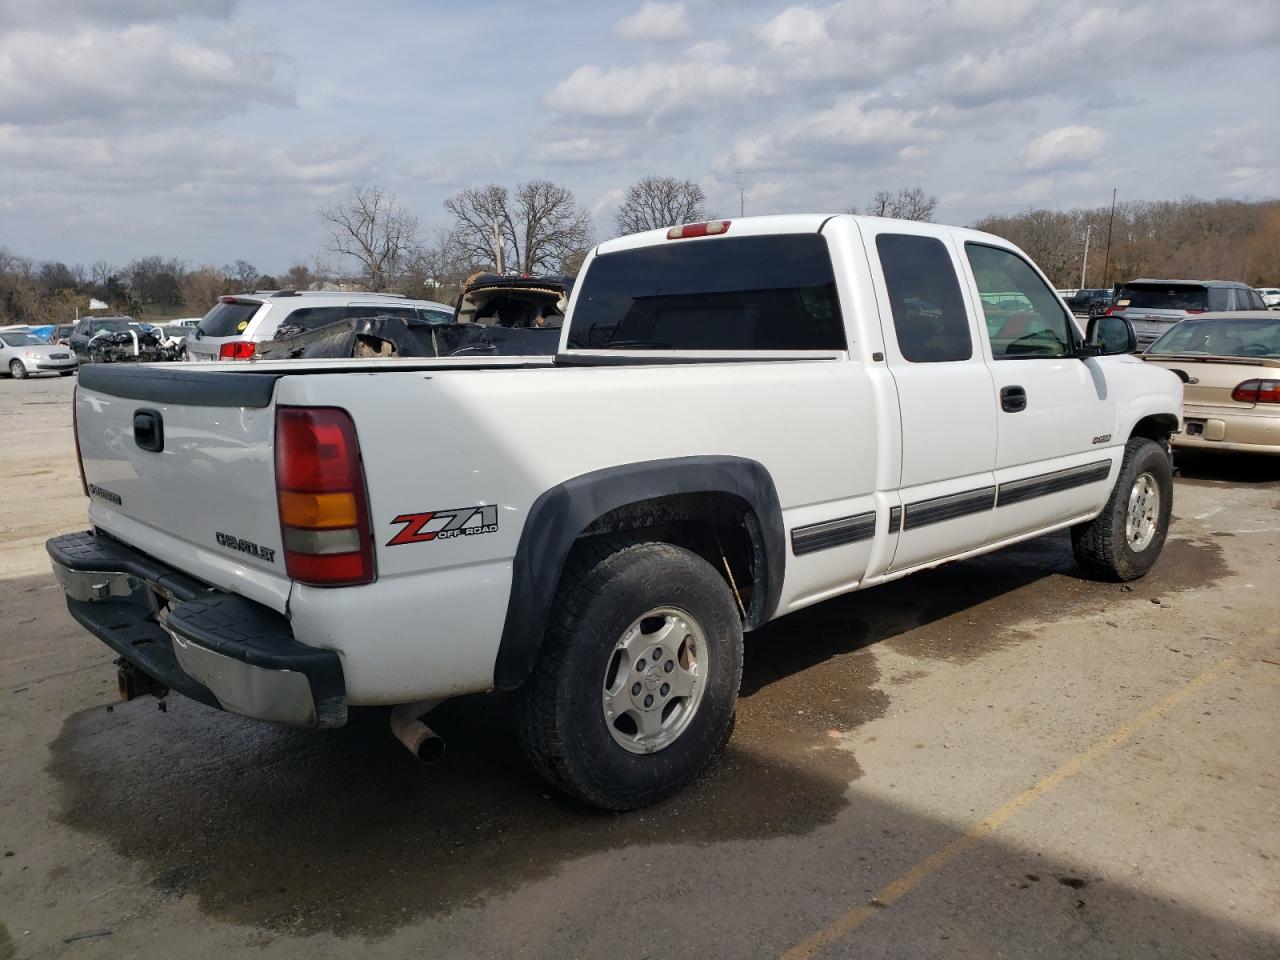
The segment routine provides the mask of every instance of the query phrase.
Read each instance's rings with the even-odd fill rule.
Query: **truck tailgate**
[[[285,575],[275,488],[273,449],[275,376],[269,373],[201,372],[129,365],[87,365],[81,372],[75,400],[77,431],[94,525],[138,549],[211,584],[239,593],[283,612],[291,584]]]

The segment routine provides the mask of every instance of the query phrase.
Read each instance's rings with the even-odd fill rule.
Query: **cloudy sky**
[[[988,212],[1105,205],[1114,185],[1123,199],[1280,196],[1276,101],[1280,88],[1280,4],[1273,0],[865,0],[790,5],[759,0],[469,2],[434,0],[0,0],[0,246],[37,259],[116,262],[154,253],[219,264],[244,257],[270,273],[321,250],[325,239],[315,211],[361,182],[385,185],[431,228],[445,224],[442,199],[467,186],[544,177],[569,185],[607,237],[620,191],[639,175],[670,174],[702,182],[717,214],[737,214],[740,179],[749,213],[838,210],[865,203],[878,188],[920,184],[941,198],[937,219],[965,224]]]

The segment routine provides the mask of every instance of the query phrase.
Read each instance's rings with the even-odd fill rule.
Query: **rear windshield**
[[[1123,308],[1174,310],[1205,310],[1209,307],[1206,287],[1196,285],[1152,284],[1125,284],[1119,290],[1116,297],[1117,306]]]
[[[238,301],[233,303],[219,302],[199,321],[198,328],[205,336],[218,338],[238,336],[244,332],[261,303],[252,301]]]
[[[824,238],[816,234],[712,238],[670,243],[596,256],[586,272],[572,316],[567,346],[578,349],[667,350],[843,350],[846,344],[830,258]]]
[[[1280,318],[1273,320],[1186,320],[1173,327],[1156,341],[1148,350],[1148,354],[1165,355],[1198,355],[1280,359]]]

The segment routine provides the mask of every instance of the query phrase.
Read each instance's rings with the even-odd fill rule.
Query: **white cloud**
[[[760,74],[754,67],[744,67],[722,62],[678,63],[649,62],[638,66],[604,68],[591,64],[579,67],[552,89],[547,98],[548,105],[559,113],[597,119],[620,118],[653,118],[694,108],[704,109],[712,103],[745,99],[765,87]]]
[[[633,14],[623,18],[614,25],[614,33],[622,39],[656,42],[682,39],[690,34],[691,30],[684,3],[647,2]]]
[[[200,42],[181,42],[166,28],[151,23],[121,27],[82,26],[71,32],[8,31],[0,35],[0,122],[40,126],[85,120],[96,125],[139,122],[151,125],[163,122],[203,123],[244,109],[253,103],[293,104],[293,88],[278,69],[282,59],[244,42],[231,43],[226,31],[212,31]]]
[[[1070,125],[1049,130],[1031,140],[1023,151],[1024,167],[1030,171],[1043,171],[1082,166],[1101,153],[1106,144],[1107,134],[1099,128],[1086,125]]]

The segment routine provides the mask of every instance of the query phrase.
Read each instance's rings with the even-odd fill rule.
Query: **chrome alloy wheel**
[[[696,714],[707,685],[708,653],[705,632],[686,611],[671,607],[659,607],[645,613],[630,625],[614,647],[605,671],[602,696],[603,717],[614,740],[627,751],[638,754],[650,754],[666,748],[685,732]]]
[[[1136,478],[1130,491],[1125,526],[1126,540],[1130,548],[1136,553],[1140,553],[1150,545],[1156,534],[1160,509],[1160,494],[1158,486],[1152,474],[1144,472]]]

